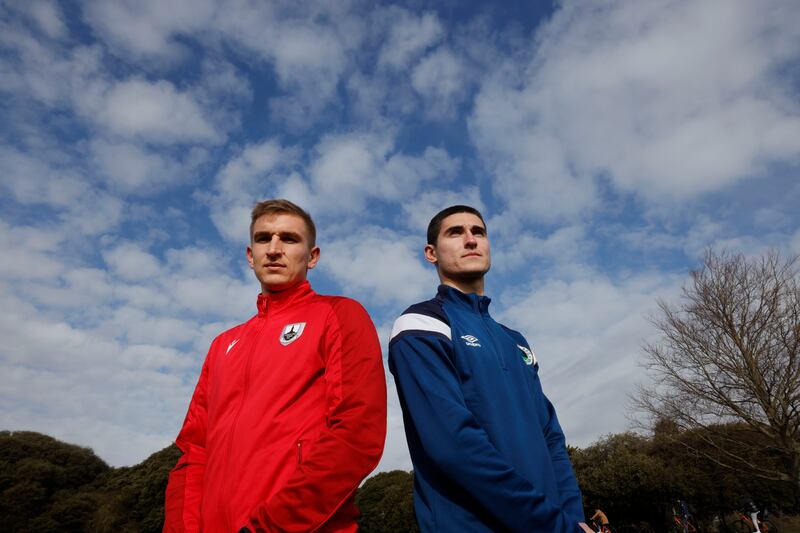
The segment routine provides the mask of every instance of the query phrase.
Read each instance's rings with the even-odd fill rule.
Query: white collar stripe
[[[427,331],[442,334],[452,341],[450,327],[439,319],[430,316],[414,313],[409,313],[400,316],[395,322],[391,334],[390,340],[395,338],[398,335],[406,331]]]

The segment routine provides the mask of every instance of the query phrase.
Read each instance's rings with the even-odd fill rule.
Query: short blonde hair
[[[314,248],[316,241],[316,227],[309,213],[289,200],[283,199],[269,199],[257,203],[254,207],[251,214],[250,235],[251,242],[252,242],[254,225],[257,219],[264,215],[287,214],[292,214],[301,218],[305,223],[308,231],[309,239],[309,248]]]

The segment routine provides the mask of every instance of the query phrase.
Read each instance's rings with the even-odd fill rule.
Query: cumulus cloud
[[[147,148],[137,144],[125,142],[112,142],[96,139],[89,144],[90,156],[102,179],[112,188],[121,192],[139,195],[151,195],[156,194],[171,186],[187,181],[197,170],[199,165],[206,161],[206,151],[200,148],[185,151],[184,156]]]
[[[214,335],[254,314],[258,283],[229,275],[230,262],[221,259],[218,252],[198,247],[173,248],[159,255],[135,241],[100,243],[97,251],[106,261],[105,269],[88,266],[82,253],[67,253],[66,244],[77,242],[68,227],[46,229],[0,222],[0,243],[14,259],[0,266],[0,308],[14,312],[0,313],[0,333],[10,342],[0,349],[1,427],[34,429],[93,446],[105,459],[117,465],[134,463],[173,438],[200,367],[203,354]],[[122,437],[138,445],[121,446]]]
[[[555,405],[569,442],[578,445],[585,445],[597,436],[608,432],[610,427],[623,428],[627,425],[626,416],[627,393],[633,392],[636,382],[645,378],[643,370],[638,364],[641,355],[640,343],[654,333],[646,317],[656,311],[656,298],[670,299],[678,295],[681,279],[656,273],[642,273],[617,282],[595,273],[572,281],[564,281],[552,278],[520,294],[517,290],[502,296],[500,304],[503,308],[495,313],[499,320],[523,332],[537,355],[544,389]]]
[[[422,299],[436,283],[433,268],[425,267],[421,261],[422,251],[419,239],[412,237],[405,237],[389,230],[375,227],[364,227],[359,231],[346,237],[329,241],[323,249],[319,268],[332,278],[349,294],[356,294],[368,304],[378,306],[390,306],[401,307]]]
[[[82,234],[96,234],[103,233],[115,227],[121,218],[122,203],[119,199],[101,190],[97,189],[79,173],[80,168],[71,168],[75,163],[65,154],[31,154],[12,148],[0,148],[0,160],[3,164],[4,171],[0,176],[0,188],[4,189],[19,203],[30,206],[45,205],[54,208],[64,222]]]
[[[423,98],[426,103],[426,111],[434,117],[451,117],[455,114],[456,108],[464,99],[469,86],[466,69],[459,58],[449,49],[441,47],[420,61],[415,67],[411,74],[411,79],[413,87]]]
[[[63,15],[59,6],[53,0],[35,0],[28,2],[23,2],[15,5],[36,24],[36,26],[50,38],[59,38],[66,35],[66,26],[63,20]]]
[[[175,37],[208,27],[213,19],[216,3],[212,0],[173,0],[169,2],[150,0],[143,2],[134,2],[127,0],[87,1],[83,14],[85,19],[104,39],[121,53],[144,59],[165,58],[171,60],[179,59],[187,52]]]
[[[283,191],[286,182],[292,182],[294,173],[291,169],[298,163],[299,153],[296,148],[283,146],[277,140],[268,139],[258,143],[248,144],[235,153],[222,167],[215,177],[215,195],[210,198],[212,220],[220,233],[226,238],[235,242],[247,242],[249,232],[250,212],[254,203],[259,200],[273,196],[287,197],[308,209],[309,203],[297,199],[297,193],[293,191]]]
[[[399,69],[407,66],[429,48],[442,39],[444,31],[435,13],[425,13],[418,16],[404,9],[392,6],[381,15],[388,22],[389,34],[381,49],[378,58],[378,66]]]
[[[800,149],[800,109],[790,97],[790,81],[781,70],[800,51],[800,35],[793,21],[799,13],[794,2],[778,2],[765,9],[747,2],[707,2],[702,5],[666,0],[658,2],[608,2],[590,6],[574,2],[565,3],[540,34],[537,50],[524,64],[507,63],[485,82],[478,96],[470,124],[475,143],[499,180],[498,192],[520,213],[537,220],[581,216],[598,207],[600,177],[608,180],[620,191],[630,192],[650,202],[678,201],[721,189],[746,178],[761,176],[771,161],[797,160]]]
[[[453,205],[468,205],[474,207],[487,217],[488,213],[486,204],[481,197],[480,188],[473,186],[454,189],[428,189],[420,192],[415,198],[415,202],[404,202],[402,206],[405,227],[416,230],[423,247],[426,236],[427,226],[434,215],[443,209]],[[491,231],[495,231],[493,226]]]
[[[419,156],[410,156],[396,151],[393,139],[385,135],[365,133],[327,136],[315,148],[316,155],[309,167],[311,187],[325,199],[337,196],[337,202],[320,201],[317,210],[344,212],[362,209],[367,199],[391,201],[414,194],[423,183],[451,180],[459,169],[459,161],[442,149],[429,147]]]
[[[155,140],[213,141],[218,140],[218,134],[204,116],[204,111],[191,95],[177,90],[172,83],[162,80],[153,83],[137,78],[113,84],[100,101],[93,103],[94,120],[113,133],[129,137],[144,137]]]

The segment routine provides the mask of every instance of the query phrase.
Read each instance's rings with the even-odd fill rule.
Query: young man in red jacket
[[[320,256],[314,223],[305,211],[287,200],[270,200],[257,204],[252,213],[247,259],[261,285],[255,317],[219,335],[210,347],[183,426],[175,442],[184,453],[170,475],[166,493],[164,532],[286,532],[290,531],[357,532],[354,496],[359,483],[375,468],[382,453],[386,427],[386,389],[379,342],[373,324],[363,307],[352,299],[316,295],[306,279],[307,270],[315,266]]]

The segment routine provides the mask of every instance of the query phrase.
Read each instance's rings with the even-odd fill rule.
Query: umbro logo
[[[230,343],[226,351],[226,355],[229,353],[232,348],[236,345],[239,340],[238,338],[237,338]]]
[[[464,335],[460,337],[465,341],[466,346],[477,347],[481,347],[481,345],[478,338],[472,335]]]

